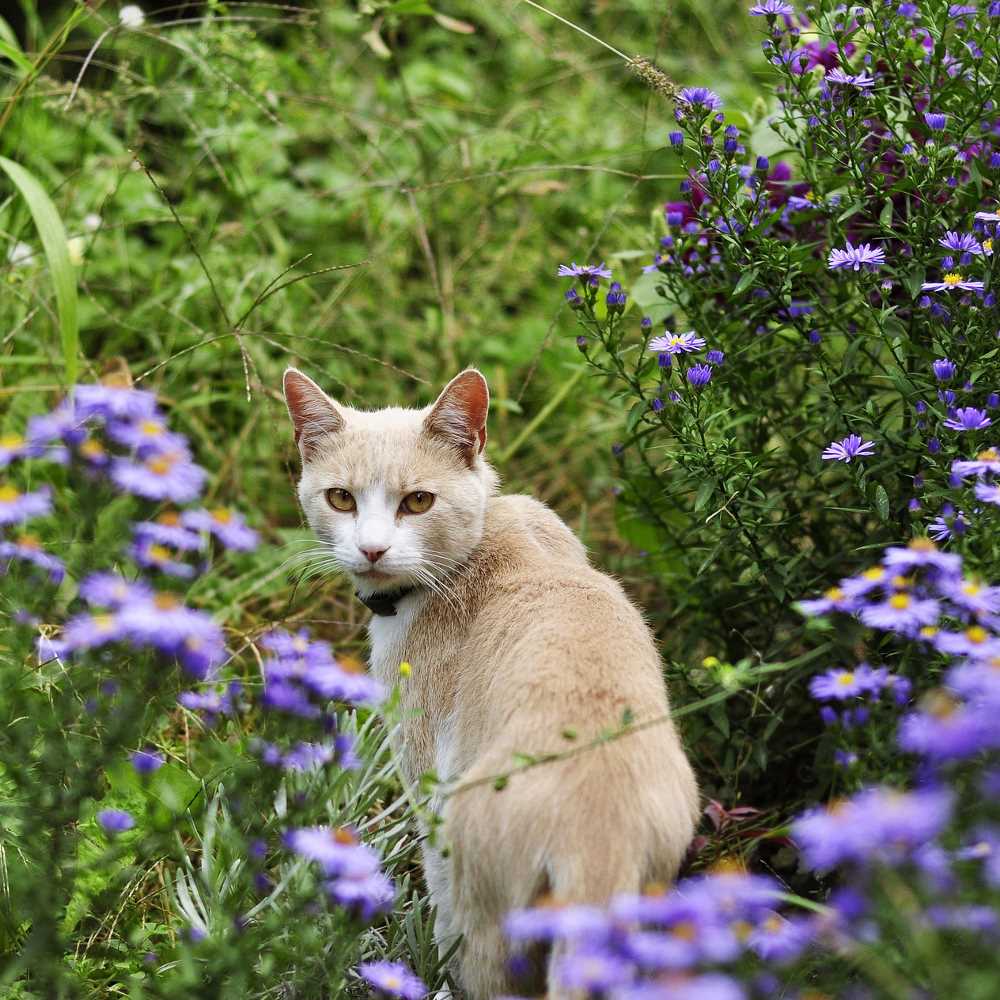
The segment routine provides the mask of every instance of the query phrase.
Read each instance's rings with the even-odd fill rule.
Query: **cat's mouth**
[[[377,583],[392,580],[396,578],[397,574],[389,573],[375,569],[368,569],[370,570],[358,571],[354,574],[362,578],[367,582]]]

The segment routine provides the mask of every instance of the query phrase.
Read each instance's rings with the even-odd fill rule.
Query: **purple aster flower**
[[[598,907],[586,905],[571,905],[563,906],[553,905],[512,911],[505,916],[504,929],[507,937],[516,942],[557,940],[576,942],[598,942],[606,939],[610,931],[607,915]]]
[[[62,643],[67,653],[96,648],[119,641],[125,637],[123,628],[117,616],[109,614],[94,615],[86,613],[69,618],[63,629]]]
[[[286,846],[291,850],[317,863],[328,877],[365,877],[379,871],[380,857],[372,849],[360,842],[355,832],[347,828],[307,827],[289,831],[284,838]]]
[[[991,425],[993,421],[985,411],[972,407],[957,408],[951,417],[943,422],[944,427],[958,431],[972,431],[982,429]]]
[[[339,878],[324,883],[324,889],[337,904],[357,915],[364,922],[370,922],[377,914],[390,912],[395,898],[395,889],[392,881],[380,871],[360,878]]]
[[[97,812],[96,819],[98,823],[106,833],[113,835],[127,831],[135,826],[135,820],[127,811],[115,809],[107,809]]]
[[[687,381],[695,388],[701,388],[708,384],[712,377],[713,370],[711,366],[706,364],[698,364],[691,367],[687,370],[686,375]]]
[[[935,131],[943,130],[947,125],[947,115],[945,114],[928,112],[923,115],[926,124],[929,128]]]
[[[860,435],[853,434],[839,441],[833,441],[824,451],[821,457],[825,460],[836,460],[848,463],[855,457],[866,457],[874,454],[874,442],[869,441],[865,442]]]
[[[234,708],[233,699],[240,688],[238,682],[233,682],[222,692],[216,690],[200,692],[191,691],[183,692],[178,696],[178,702],[184,707],[192,711],[201,712],[207,716],[209,721],[213,721],[216,716],[223,714],[230,714]]]
[[[725,356],[724,352],[717,350],[710,350],[706,355],[706,361],[710,364],[717,366],[721,366],[724,364]]]
[[[695,352],[705,347],[706,341],[702,338],[697,336],[694,331],[679,334],[673,333],[666,333],[650,340],[647,349],[653,352],[662,352],[669,355]]]
[[[4,468],[16,460],[41,451],[39,447],[31,445],[22,435],[12,433],[0,435],[0,468]]]
[[[175,512],[166,512],[153,521],[139,522],[133,525],[133,533],[137,542],[149,542],[183,551],[193,551],[201,548],[201,539],[196,533],[183,525],[181,515]]]
[[[880,247],[873,248],[869,243],[861,244],[856,247],[848,240],[844,249],[831,249],[828,259],[828,266],[829,270],[851,269],[857,272],[864,266],[873,272],[886,262],[884,249]]]
[[[51,491],[48,486],[44,486],[33,492],[22,493],[10,484],[0,485],[0,525],[19,523],[34,517],[43,516],[51,512]]]
[[[983,282],[965,280],[959,272],[948,272],[941,282],[924,282],[921,287],[923,291],[946,291],[957,290],[980,291],[985,287]]]
[[[10,561],[14,560],[32,565],[47,573],[51,582],[57,584],[61,582],[65,575],[65,566],[61,560],[47,552],[42,548],[40,540],[36,536],[29,534],[22,534],[12,541],[6,540],[0,540],[0,560]]]
[[[906,793],[886,788],[870,788],[851,799],[829,808],[810,810],[793,823],[792,836],[799,845],[807,865],[818,870],[827,870],[843,864],[869,865],[879,861],[899,861],[933,839],[946,825],[950,817],[952,798],[948,790],[930,789]]]
[[[939,245],[956,253],[968,253],[974,255],[983,255],[983,247],[973,234],[965,233],[961,234],[954,231],[946,231],[945,237],[939,240]]]
[[[187,671],[198,678],[203,678],[225,658],[225,648],[221,630],[208,613],[184,606],[173,594],[158,593],[151,599],[130,602],[120,609],[118,617],[122,628],[131,640],[142,645],[150,646],[165,654],[177,656]]]
[[[584,307],[584,302],[575,288],[569,288],[564,294],[565,301],[572,310],[580,309]]]
[[[668,139],[671,146],[677,147],[683,145],[684,137],[683,133],[675,130],[668,133]]]
[[[931,537],[937,541],[945,541],[955,536],[960,536],[964,535],[969,524],[964,511],[954,512],[954,508],[950,505],[946,505],[943,513],[930,523],[928,530]]]
[[[143,749],[132,753],[130,757],[133,768],[140,774],[147,775],[152,773],[162,767],[165,762],[163,754],[153,749]]]
[[[873,88],[875,83],[874,78],[864,72],[856,75],[847,74],[840,66],[827,72],[824,78],[824,82],[841,85],[852,86],[860,90],[867,90]]]
[[[799,957],[813,940],[816,933],[816,925],[811,921],[802,918],[788,919],[776,913],[773,913],[755,927],[748,938],[748,943],[753,951],[765,961],[783,963],[791,961]]]
[[[949,381],[955,376],[957,369],[955,363],[946,358],[936,359],[932,364],[932,367],[935,377],[938,381],[945,382]]]
[[[110,477],[116,486],[126,492],[154,501],[169,500],[178,503],[188,502],[197,498],[201,491],[205,477],[204,470],[193,463],[185,452],[178,451],[154,455],[141,463],[125,458],[115,458],[111,465]]]
[[[905,592],[897,592],[888,597],[885,601],[873,604],[861,609],[859,616],[862,622],[871,627],[886,631],[900,632],[906,635],[913,635],[923,626],[936,624],[940,614],[940,605],[936,600],[929,598],[919,598]]]
[[[790,16],[795,13],[794,8],[783,0],[764,0],[749,9],[750,16]]]
[[[142,457],[154,454],[187,450],[187,440],[181,435],[171,432],[162,416],[151,416],[135,421],[117,421],[109,422],[106,427],[107,434],[115,442],[133,449]]]
[[[90,604],[117,609],[128,602],[153,599],[153,590],[143,580],[128,581],[117,573],[109,572],[98,572],[85,577],[79,587],[79,595]]]
[[[140,566],[147,569],[155,569],[169,576],[180,578],[189,578],[194,576],[196,572],[195,567],[174,558],[175,554],[171,550],[164,546],[140,535],[134,543],[128,548],[129,555]]]
[[[559,265],[557,272],[557,276],[562,277],[578,277],[582,279],[599,278],[611,278],[612,272],[610,268],[607,268],[604,262],[599,265],[578,265],[574,262],[569,265]]]
[[[186,510],[181,516],[181,523],[188,528],[198,531],[208,532],[216,538],[224,547],[239,551],[250,551],[258,546],[258,533],[247,525],[243,515],[229,508],[217,507],[210,510]]]
[[[977,221],[986,222],[1000,222],[1000,214],[991,212],[977,212],[974,217]]]
[[[615,987],[625,986],[635,978],[633,964],[612,951],[598,948],[583,948],[556,959],[554,965],[554,975],[557,983],[571,992],[579,991],[586,995],[603,995]]]
[[[959,18],[976,14],[979,10],[975,5],[954,3],[949,6],[949,17],[954,18]]]
[[[964,706],[946,692],[938,690],[931,692],[922,699],[921,710],[906,716],[899,722],[898,745],[905,751],[917,754],[935,762],[968,758],[996,745],[995,712],[987,715]]]
[[[992,485],[980,482],[976,484],[974,491],[975,495],[978,499],[990,504],[1000,506],[1000,485]]]
[[[856,697],[870,690],[870,683],[868,677],[860,671],[851,671],[839,669],[834,669],[816,676],[810,682],[809,688],[811,696],[815,699],[823,701],[836,700],[843,700]]]
[[[891,547],[886,549],[883,558],[883,565],[898,574],[905,575],[919,568],[930,568],[945,576],[955,576],[961,574],[962,561],[960,556],[941,552],[929,538],[915,538],[905,547]]]
[[[109,420],[139,420],[156,415],[156,396],[151,392],[127,388],[113,387],[96,384],[82,384],[74,386],[71,396],[71,402],[77,417],[84,419],[94,416]]]
[[[690,107],[697,107],[709,111],[719,110],[722,106],[722,100],[708,88],[700,87],[693,88],[685,88],[678,94],[677,102]]]
[[[426,995],[427,989],[424,983],[403,964],[380,961],[381,962],[362,963],[357,970],[361,977],[381,995],[402,998],[402,1000],[419,1000]]]

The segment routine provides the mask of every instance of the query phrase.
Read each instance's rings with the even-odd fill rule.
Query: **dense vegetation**
[[[9,996],[253,997],[421,994],[446,980],[413,848],[428,788],[403,788],[385,744],[396,703],[359,674],[364,618],[344,583],[313,573],[293,491],[297,462],[279,390],[281,369],[294,362],[347,402],[424,404],[461,365],[479,365],[494,393],[489,451],[507,486],[547,500],[647,609],[708,806],[684,894],[620,901],[613,911],[514,914],[511,937],[571,939],[565,982],[588,995],[626,997],[841,995],[996,994],[996,772],[990,769],[1000,627],[996,421],[1000,372],[994,295],[1000,6],[944,3],[791,4],[569,4],[554,17],[533,3],[183,4],[155,9],[26,1],[0,28],[0,212],[4,289],[0,304],[0,595],[0,991]]]

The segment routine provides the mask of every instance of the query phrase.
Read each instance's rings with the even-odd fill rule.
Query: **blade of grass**
[[[55,290],[60,330],[66,384],[73,385],[77,374],[79,340],[76,273],[69,256],[66,233],[61,219],[51,199],[33,175],[20,165],[4,157],[0,157],[0,166],[24,198],[39,234],[49,266]]]

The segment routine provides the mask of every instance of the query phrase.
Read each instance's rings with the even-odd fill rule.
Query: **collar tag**
[[[366,597],[357,592],[355,596],[377,616],[388,617],[397,616],[397,603],[412,592],[416,588],[408,587],[389,592],[376,593]]]

